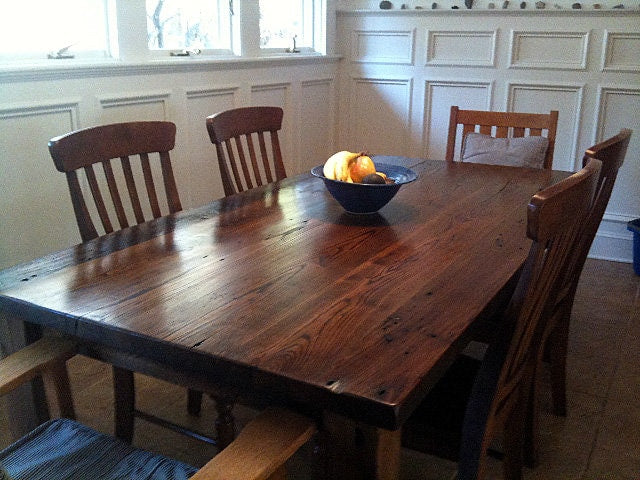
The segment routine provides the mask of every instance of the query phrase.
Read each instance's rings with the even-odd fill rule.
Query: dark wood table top
[[[419,174],[418,180],[402,187],[396,197],[375,216],[356,216],[345,213],[327,192],[321,180],[305,174],[144,224],[0,272],[0,312],[77,336],[82,339],[170,365],[185,372],[202,375],[235,389],[244,396],[276,403],[295,403],[329,410],[391,431],[399,428],[467,339],[473,322],[523,264],[530,244],[525,235],[527,201],[535,192],[567,175],[557,172],[397,158]]]

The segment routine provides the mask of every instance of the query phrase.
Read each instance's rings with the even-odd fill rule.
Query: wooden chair
[[[283,115],[282,109],[278,107],[262,107],[258,106],[233,109],[215,114],[207,117],[206,123],[211,142],[215,145],[225,196],[227,196],[287,177],[279,144],[278,132],[281,128]],[[268,155],[266,138],[270,140],[271,156]],[[256,149],[256,138],[260,149]]]
[[[83,129],[53,138],[49,142],[49,150],[58,171],[65,173],[80,234],[83,241],[89,241],[109,233],[181,210],[181,204],[172,169],[169,152],[175,147],[176,124],[163,121],[146,121],[113,124]],[[188,430],[135,409],[134,375],[131,370],[113,366],[114,392],[116,399],[116,437],[132,441],[135,415],[147,420],[175,428],[187,434],[194,434]],[[160,168],[156,175],[161,175],[166,204],[165,214],[160,199],[162,191],[157,187],[152,166],[155,158],[149,154],[157,155]],[[229,442],[233,435],[229,432],[233,430],[232,420],[225,416],[227,424],[220,422],[219,429],[223,445]],[[200,410],[192,408],[193,399],[202,396],[199,392],[189,389],[189,413],[198,414]],[[82,187],[83,179],[88,185],[88,192]],[[222,406],[218,409],[224,411],[226,407]],[[157,375],[163,374],[159,368]],[[118,228],[114,227],[116,220]]]
[[[282,409],[267,409],[246,425],[235,441],[200,469],[172,459],[134,448],[120,440],[98,432],[74,421],[74,409],[65,362],[76,353],[76,344],[68,338],[45,337],[0,361],[0,396],[41,375],[47,386],[48,399],[55,410],[67,418],[58,418],[45,423],[0,452],[0,477],[18,480],[83,480],[88,478],[146,480],[162,478],[205,480],[285,479],[284,464],[316,431],[313,422],[302,416]]]
[[[549,170],[552,166],[558,118],[558,111],[554,110],[547,114],[462,110],[457,106],[451,106],[446,154],[445,158],[449,162],[454,162],[456,140],[458,125],[463,125],[462,132],[462,140],[469,132],[475,132],[500,138],[515,137],[524,137],[528,131],[528,136],[542,136],[543,129],[547,131],[548,146],[542,167]]]
[[[576,174],[534,195],[528,206],[527,234],[533,243],[515,291],[494,338],[481,362],[465,357],[460,357],[405,424],[403,431],[403,446],[458,460],[458,480],[485,478],[486,455],[497,434],[503,431],[504,453],[504,476],[508,479],[520,479],[521,475],[526,412],[537,355],[545,326],[544,310],[556,302],[556,287],[573,259],[572,249],[587,217],[600,171],[600,161],[594,159]]]
[[[583,225],[572,256],[572,261],[558,286],[557,301],[547,313],[547,328],[544,333],[543,344],[547,347],[538,353],[537,369],[541,369],[545,353],[550,365],[553,408],[555,415],[566,416],[566,366],[570,319],[571,313],[580,275],[610,198],[619,170],[623,163],[632,132],[628,129],[623,129],[616,135],[587,149],[583,158],[583,167],[593,158],[600,160],[602,164],[594,199],[587,217]],[[536,381],[531,399],[531,408],[527,432],[527,463],[531,465],[535,464],[537,455],[536,429],[538,409],[536,405],[539,396],[534,391],[540,384]]]
[[[170,161],[169,151],[174,148],[176,128],[172,122],[135,122],[106,125],[79,130],[49,140],[49,150],[58,171],[65,173],[78,226],[83,241],[91,240],[100,236],[87,204],[78,173],[84,171],[99,221],[105,234],[114,232],[113,221],[114,212],[120,229],[147,221],[162,216],[156,183],[153,177],[149,153],[155,152],[159,154],[163,182],[169,213],[175,213],[182,209]],[[142,191],[136,184],[131,157],[139,155],[150,214],[143,212]],[[119,159],[127,195],[123,199],[112,164],[114,159]],[[106,186],[101,187],[94,169],[95,164],[102,164]],[[126,207],[127,196],[134,217],[133,221],[127,218]],[[114,210],[110,213],[104,201],[107,191]]]

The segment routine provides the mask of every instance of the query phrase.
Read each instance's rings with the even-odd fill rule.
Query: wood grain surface
[[[317,178],[305,174],[124,230],[0,273],[0,314],[56,328],[86,341],[114,348],[235,388],[239,395],[256,403],[298,405],[310,411],[329,410],[379,428],[398,429],[470,336],[474,321],[521,267],[531,244],[525,235],[527,203],[534,193],[568,174],[559,172],[398,158],[398,162],[415,169],[419,180],[402,187],[396,197],[376,215],[356,216],[345,213]]]

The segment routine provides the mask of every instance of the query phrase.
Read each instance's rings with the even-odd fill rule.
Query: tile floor
[[[533,470],[525,470],[524,480],[640,480],[640,277],[634,275],[631,265],[604,261],[589,260],[584,269],[573,312],[570,345],[568,389],[569,415],[565,418],[558,418],[544,412],[541,419],[541,465]],[[112,432],[112,406],[110,368],[99,362],[76,356],[69,364],[78,416],[81,421],[105,432]],[[139,408],[155,412],[210,434],[215,417],[213,405],[206,398],[201,417],[193,418],[186,414],[184,389],[138,375]],[[137,421],[135,445],[199,465],[215,453],[215,448],[186,438],[142,421]],[[404,450],[401,480],[450,480],[455,474],[455,463]],[[306,459],[313,456],[309,445],[292,463],[294,478],[307,479]],[[5,416],[0,416],[0,448],[9,442]],[[242,425],[254,412],[236,406],[237,422]],[[500,461],[491,461],[490,479],[501,478]],[[548,409],[550,399],[548,395],[543,401],[543,409]]]

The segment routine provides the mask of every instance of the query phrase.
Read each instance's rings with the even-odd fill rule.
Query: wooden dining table
[[[525,234],[527,203],[534,193],[568,175],[562,172],[394,157],[375,157],[374,161],[400,164],[415,170],[419,179],[402,187],[391,202],[374,215],[350,215],[330,196],[321,180],[306,173],[114,233],[0,272],[0,303],[5,351],[17,348],[26,340],[22,328],[46,327],[73,336],[94,352],[108,348],[128,355],[133,363],[156,363],[173,368],[178,376],[223,386],[251,405],[281,404],[316,416],[321,422],[332,476],[349,476],[341,465],[352,460],[361,478],[398,478],[401,427],[471,337],[478,318],[487,313],[520,270],[531,245]],[[351,459],[349,427],[359,430],[360,459]],[[30,405],[14,401],[11,407],[15,412]]]

